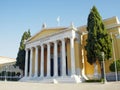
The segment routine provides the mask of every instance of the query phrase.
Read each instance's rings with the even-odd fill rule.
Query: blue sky
[[[74,22],[75,26],[81,26],[87,23],[87,18],[91,8],[94,4],[97,7],[103,19],[108,18],[114,16],[118,16],[119,19],[120,17],[120,1],[118,0],[0,0],[0,56],[5,56],[13,58],[16,58],[19,46],[19,45],[23,32],[28,30],[29,29],[31,30],[31,34],[33,35],[39,31],[41,30],[42,23],[44,23],[44,21],[47,25],[47,27],[55,27],[57,26],[57,22],[56,20],[59,15],[60,17],[60,26],[69,26],[71,22]]]

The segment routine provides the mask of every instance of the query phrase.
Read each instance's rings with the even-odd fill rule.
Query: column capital
[[[38,44],[41,46],[42,46],[45,44],[43,43]]]
[[[40,47],[44,47],[44,44],[40,44]]]
[[[57,40],[53,41],[54,44],[59,42],[57,41],[59,40]]]
[[[30,50],[33,50],[33,47],[30,47]]]
[[[38,46],[35,46],[35,49],[38,49]]]
[[[68,37],[71,39],[75,39],[75,37],[71,36],[72,37]]]
[[[30,48],[25,48],[25,51],[28,51],[29,49]]]
[[[61,41],[65,41],[65,38],[61,38]]]
[[[47,46],[52,44],[49,42],[46,43]]]

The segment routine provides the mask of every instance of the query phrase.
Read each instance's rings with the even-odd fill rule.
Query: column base
[[[38,76],[34,76],[33,78],[38,78]]]
[[[53,78],[57,78],[59,76],[53,76]]]

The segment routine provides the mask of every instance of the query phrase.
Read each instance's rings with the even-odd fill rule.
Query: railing
[[[116,77],[114,76],[108,76],[106,77],[107,81],[116,81]],[[120,81],[120,75],[118,75],[118,81]]]
[[[116,75],[114,73],[110,75],[106,75],[106,78],[107,82],[117,81],[116,80]],[[99,76],[96,78],[95,79],[94,75],[88,75],[90,76],[86,76],[91,80],[98,79],[101,79],[101,75],[97,75]],[[118,81],[120,81],[120,73],[118,73],[117,78]]]

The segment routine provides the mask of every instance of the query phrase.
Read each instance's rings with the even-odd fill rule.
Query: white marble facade
[[[48,79],[52,79],[54,83],[55,79],[59,82],[59,81],[66,82],[81,82],[80,75],[80,70],[75,68],[75,58],[74,41],[78,39],[79,41],[79,35],[77,29],[76,29],[72,27],[70,28],[66,28],[66,29],[61,31],[57,33],[52,34],[45,37],[40,38],[40,39],[33,42],[26,41],[26,51],[25,68],[25,74],[23,80],[23,81],[28,80],[26,81],[33,80],[40,81],[45,80],[47,83]],[[68,67],[66,70],[67,61],[66,63],[66,53],[67,53],[65,45],[67,42],[68,40],[70,44],[70,54],[71,62],[70,60],[71,65],[71,69],[69,71]],[[44,57],[47,57],[47,69],[46,74],[44,71]],[[51,58],[52,58],[54,63],[53,64],[53,75],[51,75]],[[35,60],[33,64],[33,61],[33,49],[35,52]],[[46,49],[47,51],[47,56],[44,55],[44,50]],[[58,46],[60,46],[60,52],[58,52]],[[51,52],[51,48],[53,48],[53,55]],[[60,58],[60,63],[58,64],[58,58]],[[38,62],[38,59],[39,58],[41,59],[40,62]],[[38,55],[39,49],[41,53]],[[29,63],[28,62],[28,58],[30,58]],[[60,68],[58,69],[59,66],[58,65],[60,65]],[[40,65],[38,64],[39,63],[40,63]],[[77,73],[78,75],[75,74]],[[41,56],[39,57],[37,56]],[[58,71],[59,70],[61,71]]]

